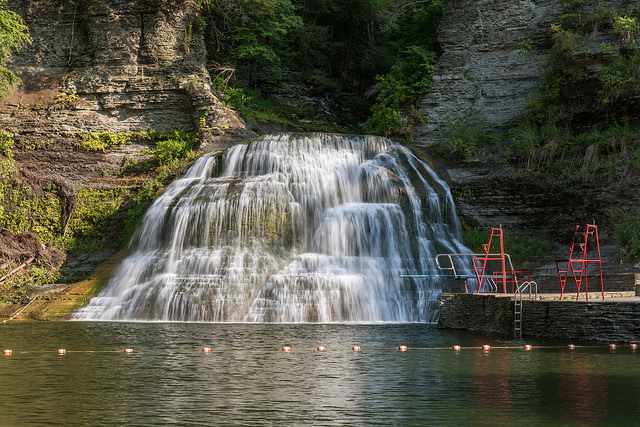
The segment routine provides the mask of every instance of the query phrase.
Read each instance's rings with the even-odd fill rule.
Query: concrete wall
[[[525,301],[523,308],[523,337],[553,339],[577,342],[624,342],[640,340],[640,301],[575,302],[565,301]],[[508,298],[478,295],[450,294],[442,296],[439,327],[445,329],[461,329],[481,334],[508,337],[513,337],[513,302]]]

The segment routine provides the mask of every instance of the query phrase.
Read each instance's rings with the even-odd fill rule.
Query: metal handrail
[[[537,282],[533,281],[526,281],[517,286],[515,293],[515,297],[521,300],[523,299],[523,295],[528,291],[529,295],[529,299],[533,299],[538,300],[538,286]]]
[[[436,255],[435,259],[438,269],[445,271],[452,271],[454,275],[454,278],[470,278],[475,277],[475,274],[469,274],[461,275],[457,272],[453,258],[455,257],[459,258],[466,257],[501,257],[501,254],[468,253],[453,253],[449,254],[440,254]],[[515,270],[513,266],[512,260],[510,254],[503,254],[508,263],[512,271]],[[440,259],[444,257],[448,258],[450,267],[442,266]]]

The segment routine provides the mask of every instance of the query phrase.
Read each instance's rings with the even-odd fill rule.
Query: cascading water
[[[315,134],[268,136],[249,144],[234,146],[222,156],[206,156],[199,159],[182,179],[175,181],[148,211],[132,244],[134,251],[122,264],[103,292],[75,315],[75,319],[261,322],[324,322],[363,321],[429,322],[437,313],[436,301],[442,286],[433,258],[437,251],[456,252],[466,251],[460,240],[460,227],[450,190],[429,165],[417,158],[411,151],[384,138]],[[400,277],[404,273],[433,277]]]

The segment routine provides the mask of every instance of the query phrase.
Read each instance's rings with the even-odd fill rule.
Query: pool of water
[[[640,355],[621,347],[614,354],[603,348],[581,348],[572,353],[562,348],[536,349],[530,352],[497,348],[486,354],[478,350],[431,350],[457,343],[469,347],[489,342],[494,345],[508,344],[417,325],[275,325],[45,322],[0,325],[0,348],[14,348],[13,357],[0,357],[0,426],[51,425],[272,425],[567,425],[640,425]],[[292,354],[277,351],[286,342],[294,347]],[[402,354],[396,350],[399,343],[409,344],[410,351]],[[326,354],[313,351],[319,343],[328,347]],[[351,352],[352,343],[362,344],[362,353]],[[200,351],[203,345],[213,345],[213,354]],[[67,348],[67,355],[57,356],[56,348]],[[119,351],[127,346],[135,349],[130,355]]]

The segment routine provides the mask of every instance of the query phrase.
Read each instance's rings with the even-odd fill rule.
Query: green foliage
[[[602,83],[601,94],[601,99],[602,103],[607,105],[616,103],[623,100],[630,94],[640,94],[640,50],[625,56],[619,56],[610,63],[603,66],[600,74],[600,78]]]
[[[57,186],[35,187],[17,176],[13,160],[9,157],[13,143],[12,136],[6,132],[0,132],[0,150],[4,155],[0,155],[0,228],[5,228],[15,234],[33,232],[40,242],[50,247],[55,247],[72,255],[81,256],[90,253],[118,250],[129,239],[147,208],[167,184],[184,171],[194,157],[198,139],[196,134],[189,132],[173,131],[169,132],[140,132],[124,133],[102,132],[85,136],[85,140],[91,142],[92,149],[103,150],[134,141],[149,145],[150,158],[145,161],[145,169],[136,172],[149,174],[141,188],[123,188],[107,189],[81,188],[76,192],[72,211],[67,223],[63,224],[63,200]],[[62,270],[64,274],[60,279],[61,270],[56,266],[34,264],[5,285],[12,289],[0,294],[11,296],[12,300],[19,301],[27,296],[31,287],[60,280],[75,280],[78,276],[72,271]]]
[[[635,170],[636,171],[640,173],[640,143],[638,143],[631,153],[631,165]]]
[[[16,170],[15,162],[13,159],[13,148],[15,144],[12,134],[6,131],[0,130],[0,180],[8,180],[15,174]],[[2,212],[2,206],[0,206],[0,215]]]
[[[614,23],[613,28],[615,33],[618,37],[621,42],[626,45],[633,45],[637,42],[640,31],[640,26],[636,17],[630,16],[616,16],[614,19]]]
[[[62,242],[72,253],[93,252],[99,251],[114,247],[118,242],[113,239],[114,231],[117,227],[117,215],[123,208],[128,196],[128,190],[122,189],[98,189],[84,188],[77,192],[74,210],[68,222],[65,234],[61,238]]]
[[[128,242],[143,218],[145,213],[154,200],[158,197],[163,189],[173,180],[178,176],[183,173],[192,160],[188,157],[183,159],[175,159],[160,165],[155,169],[155,173],[153,177],[145,182],[141,188],[133,194],[129,202],[126,207],[126,215],[122,232],[122,244]]]
[[[61,206],[60,201],[55,193],[48,191],[36,192],[31,186],[16,179],[2,179],[0,183],[0,228],[5,228],[15,234],[34,232],[41,242],[53,242],[60,231]]]
[[[54,245],[75,253],[99,251],[109,248],[116,249],[120,244],[119,235],[128,240],[131,226],[125,225],[124,230],[120,223],[124,217],[128,225],[131,217],[139,217],[152,198],[194,158],[198,140],[193,132],[172,131],[168,132],[94,132],[82,135],[83,148],[93,150],[105,150],[134,141],[150,145],[151,160],[146,170],[137,172],[152,172],[152,176],[139,191],[128,189],[102,189],[82,188],[76,194],[74,210],[64,228],[62,222],[62,206],[58,192],[55,188],[35,189],[30,185],[8,174],[0,183],[0,226],[17,234],[33,231],[41,242]],[[0,134],[0,145],[3,151],[10,150],[12,143],[11,135],[5,132]]]
[[[10,159],[12,156],[14,144],[13,134],[4,130],[0,130],[0,154]]]
[[[560,20],[551,27],[552,53],[541,88],[529,102],[528,111],[519,124],[510,131],[512,158],[519,162],[520,171],[543,171],[566,181],[597,179],[602,182],[619,180],[632,169],[637,170],[638,128],[630,125],[639,119],[637,98],[640,94],[640,50],[637,42],[639,9],[625,6],[617,7],[593,6],[592,2],[577,0],[566,0],[562,2],[564,10]],[[603,64],[597,68],[592,65],[596,61]],[[601,43],[602,37],[607,37],[609,41]],[[600,45],[599,51],[593,48]]]
[[[198,136],[193,132],[176,130],[167,132],[157,131],[119,132],[101,131],[84,133],[80,135],[80,147],[89,151],[106,151],[112,148],[133,143],[138,143],[152,146],[150,152],[157,164],[163,164],[175,159],[182,159],[193,155],[193,150],[197,149],[199,141]],[[133,165],[126,165],[127,168]]]
[[[198,130],[202,130],[203,129],[207,126],[207,122],[209,115],[211,111],[209,107],[207,109],[200,111],[198,119]]]
[[[0,98],[4,97],[12,86],[18,82],[18,77],[6,66],[13,53],[21,48],[25,45],[31,43],[31,38],[26,25],[23,20],[19,15],[8,9],[7,0],[0,0]]]
[[[470,160],[480,152],[486,150],[496,142],[496,135],[488,130],[486,122],[479,118],[475,117],[454,120],[449,124],[446,130],[446,141],[444,145],[437,147],[441,154],[447,157],[459,160]]]
[[[372,107],[372,116],[368,123],[368,128],[373,132],[388,135],[392,134],[409,136],[412,132],[412,128],[407,128],[408,119],[402,111],[408,107],[416,107],[418,102],[431,88],[433,76],[435,69],[435,58],[433,53],[424,48],[417,46],[410,46],[404,53],[403,57],[395,64],[387,74],[378,76],[376,101]]]
[[[210,33],[216,34],[218,47],[222,49],[222,56],[236,65],[241,80],[250,87],[279,82],[283,72],[283,64],[290,34],[302,26],[302,19],[297,15],[293,3],[289,0],[201,0],[199,5],[209,14]]]
[[[579,48],[583,43],[583,40],[580,34],[569,29],[563,28],[563,26],[559,24],[553,24],[551,28],[553,44],[552,51],[556,56],[556,59],[563,59],[568,55],[572,55],[576,53]]]
[[[154,158],[159,165],[164,165],[176,160],[184,159],[188,157],[193,158],[195,154],[193,151],[197,143],[197,137],[192,133],[180,131],[174,131],[169,133],[165,133],[158,137],[158,140],[152,150],[152,154]]]
[[[389,106],[382,104],[377,104],[372,107],[372,115],[367,124],[369,131],[376,134],[382,134],[388,136],[402,134],[408,134],[408,122],[399,107],[395,106]]]
[[[596,128],[577,132],[550,124],[542,126],[524,122],[510,132],[514,159],[522,161],[523,171],[539,171],[555,176],[563,182],[597,180],[600,184],[621,179],[620,173],[628,173],[630,167],[640,172],[640,164],[636,158],[640,149],[640,129],[629,124],[614,124],[601,128]]]
[[[105,151],[111,148],[123,145],[130,144],[133,133],[126,132],[96,131],[94,132],[88,132],[80,135],[80,147],[88,151]]]
[[[640,10],[627,7],[590,7],[590,2],[573,0],[562,2],[564,11],[558,23],[552,24],[551,33],[553,42],[551,59],[541,90],[530,102],[527,120],[539,126],[553,125],[577,128],[601,121],[623,120],[635,114],[632,100],[640,94],[640,47],[638,43],[638,15]],[[602,37],[603,32],[614,42],[600,43],[600,52],[594,52],[593,47]],[[590,65],[596,59],[604,64],[597,70]]]
[[[14,175],[17,170],[15,162],[13,158],[1,156],[0,159],[0,181],[8,179],[14,176]],[[3,209],[0,205],[0,211]]]
[[[342,123],[364,122],[372,114],[368,129],[377,133],[404,134],[419,118],[413,113],[415,100],[430,88],[434,58],[438,49],[435,34],[442,11],[441,0],[412,1],[406,0],[357,0],[346,2],[342,0],[200,0],[200,6],[206,13],[209,50],[217,53],[216,58],[223,64],[213,76],[214,84],[224,93],[227,104],[253,116],[249,118],[290,126],[292,122],[303,128],[318,118],[317,108],[288,108],[277,101],[283,94],[290,99],[312,96],[329,101]],[[375,98],[367,97],[365,93],[375,93]]]
[[[636,260],[640,259],[640,215],[633,215],[629,214],[622,217],[622,218],[615,228],[615,235],[622,249],[622,258]]]
[[[80,98],[76,93],[59,92],[55,97],[54,102],[54,106],[61,109],[65,109],[70,108],[74,106],[79,102]]]
[[[229,106],[241,114],[245,120],[272,124],[282,127],[299,131],[344,131],[334,123],[329,123],[315,116],[313,112],[302,107],[298,108],[282,104],[264,95],[258,90],[231,85],[219,76],[212,82],[218,96]]]

